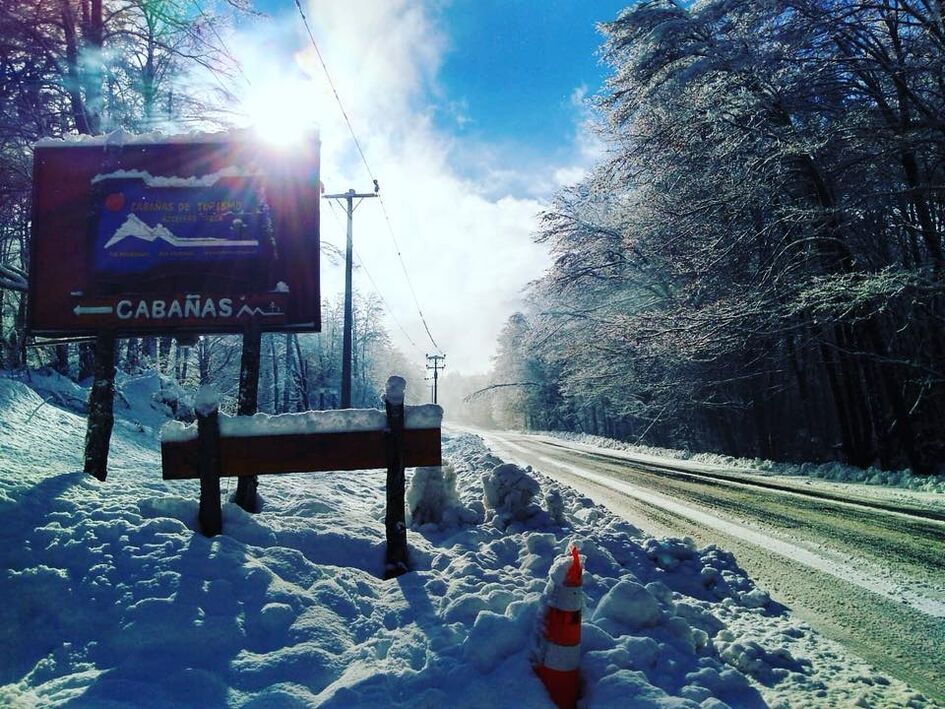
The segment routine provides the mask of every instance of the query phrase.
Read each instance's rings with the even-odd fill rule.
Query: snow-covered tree
[[[945,103],[941,14],[930,3],[767,0],[751,3],[710,0],[689,4],[659,0],[633,5],[604,27],[603,55],[613,72],[598,102],[607,156],[584,183],[562,192],[544,216],[538,238],[551,245],[555,267],[534,289],[527,353],[547,363],[574,417],[568,427],[664,444],[774,457],[833,457],[836,448],[852,463],[929,467],[945,459],[945,440],[935,422],[945,416],[942,239]]]

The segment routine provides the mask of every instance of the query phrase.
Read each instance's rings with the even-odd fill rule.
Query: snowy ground
[[[55,404],[81,406],[82,392],[55,379],[38,382],[43,398],[23,382],[0,377],[0,626],[8,640],[0,649],[0,705],[138,706],[551,706],[529,662],[549,569],[575,540],[586,562],[582,669],[588,706],[750,707],[755,706],[923,706],[922,697],[847,656],[769,600],[723,550],[674,539],[656,540],[538,472],[503,466],[474,435],[449,436],[443,446],[452,468],[416,472],[408,497],[417,514],[409,538],[414,571],[394,581],[380,580],[383,552],[383,472],[269,476],[260,480],[265,509],[253,517],[231,504],[224,505],[224,535],[208,540],[195,532],[197,485],[161,481],[155,429],[168,415],[167,405],[152,401],[159,382],[148,377],[125,381],[113,439],[109,481],[103,485],[78,471],[85,425],[81,417]]]
[[[929,475],[916,475],[909,470],[885,471],[875,468],[864,469],[837,462],[819,464],[815,463],[791,464],[758,459],[748,459],[708,453],[692,453],[688,451],[636,445],[623,441],[588,434],[556,431],[544,431],[533,434],[557,438],[611,451],[621,451],[642,462],[671,460],[675,463],[691,462],[697,470],[720,470],[730,472],[743,472],[758,475],[775,475],[871,486],[892,486],[918,492],[945,494],[945,474]]]

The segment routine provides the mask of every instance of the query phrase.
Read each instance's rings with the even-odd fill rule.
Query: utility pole
[[[353,305],[352,300],[353,222],[353,212],[363,199],[378,197],[379,183],[374,179],[374,193],[357,193],[353,188],[344,193],[322,195],[323,199],[333,199],[346,202],[347,220],[344,319],[342,365],[341,397],[340,408],[345,409],[351,408],[352,342]]]
[[[433,380],[432,395],[433,403],[437,405],[437,398],[438,388],[437,390],[438,375],[439,371],[445,369],[445,364],[441,364],[440,361],[446,358],[445,354],[434,353],[426,355],[427,360],[433,362],[432,366],[429,364],[425,365],[427,370],[432,370],[433,374]]]

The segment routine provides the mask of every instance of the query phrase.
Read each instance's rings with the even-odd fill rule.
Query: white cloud
[[[335,84],[381,188],[402,253],[431,330],[455,371],[487,370],[498,333],[508,316],[523,305],[522,288],[540,275],[550,262],[546,249],[531,240],[543,201],[558,186],[579,178],[594,156],[594,147],[579,145],[576,165],[547,165],[541,173],[518,171],[513,155],[502,156],[502,150],[478,145],[494,167],[475,180],[462,176],[449,157],[471,148],[433,126],[433,110],[454,114],[458,122],[472,120],[461,97],[445,97],[436,82],[447,40],[422,3],[406,0],[324,0],[309,3],[308,15]],[[322,141],[322,179],[330,192],[372,189],[330,89],[297,15],[286,15],[273,21],[262,37],[257,26],[233,44],[257,90],[293,75],[303,80],[293,82],[281,110],[300,112],[319,124]],[[377,200],[366,200],[355,213],[355,247],[397,317],[422,349],[432,350],[416,312]],[[323,207],[323,239],[343,245],[344,226]],[[323,264],[323,289],[327,294],[341,285],[340,269]],[[389,329],[394,340],[408,355],[420,357],[391,322]],[[285,67],[287,43],[294,43],[296,67]],[[267,41],[280,43],[283,51],[273,52]],[[361,289],[371,289],[362,275]]]

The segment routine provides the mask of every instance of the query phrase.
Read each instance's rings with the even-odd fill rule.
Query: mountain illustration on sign
[[[260,244],[257,240],[215,238],[211,237],[189,238],[180,238],[161,223],[151,227],[134,214],[131,213],[105,244],[103,248],[108,249],[128,238],[134,238],[148,242],[161,240],[179,248],[232,247],[255,247]],[[238,233],[243,229],[237,228]]]

